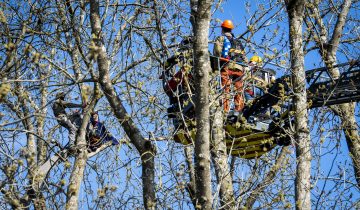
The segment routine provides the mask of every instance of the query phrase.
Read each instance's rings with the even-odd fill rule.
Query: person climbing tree
[[[103,123],[100,122],[99,118],[98,111],[93,111],[91,114],[90,122],[88,126],[87,138],[89,142],[89,151],[96,151],[96,149],[100,147],[103,143],[112,141],[112,145],[118,145],[119,143],[117,139],[109,132],[108,132]]]
[[[244,106],[243,91],[243,83],[241,78],[244,74],[244,68],[235,62],[246,62],[247,60],[244,52],[244,48],[240,41],[236,39],[231,30],[235,28],[231,20],[226,20],[221,24],[222,31],[222,35],[217,37],[215,41],[214,50],[214,55],[222,58],[221,65],[222,66],[221,71],[221,83],[225,93],[223,99],[223,104],[225,113],[229,114],[230,108],[230,88],[232,82],[234,82],[235,90],[236,94],[234,97],[234,111],[232,115],[227,118],[231,121],[236,121]]]
[[[72,103],[65,101],[66,92],[60,92],[56,94],[56,99],[53,104],[52,106],[53,112],[59,125],[60,125],[67,129],[69,133],[69,140],[68,147],[71,151],[75,149],[75,144],[76,134],[77,130],[81,123],[81,114],[78,110],[69,114],[67,113],[65,109],[68,108],[83,108],[84,106],[85,105]]]

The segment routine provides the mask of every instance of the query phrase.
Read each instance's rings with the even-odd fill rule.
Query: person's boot
[[[235,123],[239,120],[238,119],[240,113],[237,111],[233,111],[235,112],[230,113],[228,117],[227,116],[227,121],[230,123]]]

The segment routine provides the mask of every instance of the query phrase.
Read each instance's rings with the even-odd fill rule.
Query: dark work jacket
[[[119,143],[116,138],[111,135],[107,130],[103,124],[104,123],[102,123],[98,121],[94,121],[91,117],[90,121],[91,125],[88,127],[89,131],[89,135],[92,136],[96,137],[101,139],[101,142],[105,142],[110,141],[112,142],[112,145],[116,145],[119,144]],[[91,127],[93,128],[90,128]]]

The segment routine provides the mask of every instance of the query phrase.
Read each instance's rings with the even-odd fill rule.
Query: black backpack
[[[237,62],[244,62],[245,60],[245,55],[244,48],[239,38],[232,38],[231,40],[230,38],[231,48],[229,54],[231,58],[231,60],[233,60]],[[235,37],[234,34],[233,37]]]

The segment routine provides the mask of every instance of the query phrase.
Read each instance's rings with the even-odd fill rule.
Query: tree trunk
[[[286,3],[289,19],[289,34],[291,57],[292,82],[294,94],[295,127],[296,156],[297,160],[297,165],[295,185],[296,189],[295,193],[296,201],[296,209],[311,209],[310,188],[311,159],[310,146],[310,139],[308,125],[307,98],[305,82],[304,59],[302,29],[303,19],[304,15],[305,1],[301,0],[286,1]]]
[[[27,143],[27,149],[25,157],[26,157],[27,165],[29,171],[26,176],[27,180],[29,181],[30,185],[27,189],[26,195],[24,199],[22,199],[22,206],[29,206],[33,200],[36,200],[37,196],[36,192],[32,187],[36,180],[34,180],[36,168],[37,167],[36,162],[37,164],[36,142],[35,135],[32,133],[36,133],[33,121],[27,116],[30,116],[30,111],[28,107],[26,98],[24,98],[24,88],[18,83],[16,94],[19,99],[19,102],[21,109],[17,110],[20,111],[21,115],[17,115],[22,119],[23,127],[29,132],[26,133]]]
[[[352,3],[352,0],[345,0],[342,5],[341,12],[339,12],[337,21],[335,26],[330,40],[328,40],[328,34],[327,28],[322,20],[319,8],[319,3],[317,0],[315,6],[310,8],[312,14],[314,15],[316,23],[320,29],[320,39],[315,40],[320,50],[323,59],[332,77],[336,79],[340,76],[340,72],[338,68],[332,67],[337,64],[336,60],[336,53],[339,46],[340,41],[346,21],[347,16],[349,12],[350,7]],[[357,183],[360,189],[360,138],[356,121],[354,114],[355,108],[355,103],[349,103],[347,104],[343,104],[331,107],[335,114],[339,116],[342,122],[342,128],[344,132],[348,148],[352,158],[354,171]]]
[[[48,92],[46,88],[42,88],[41,91],[41,108],[39,112],[41,116],[37,117],[36,116],[37,126],[38,137],[37,140],[37,165],[35,170],[32,171],[36,171],[45,160],[47,152],[47,146],[45,143],[44,136],[45,118],[47,111],[46,107],[47,99]],[[34,199],[34,209],[45,210],[46,208],[46,202],[44,197],[40,191],[37,191],[37,195]],[[33,186],[41,186],[43,180],[41,179],[33,179],[32,187]],[[48,84],[48,79],[47,79],[43,82],[46,87]]]
[[[78,200],[81,183],[82,182],[85,168],[88,157],[86,138],[86,132],[87,126],[90,120],[90,116],[89,112],[93,109],[96,103],[97,99],[97,92],[95,91],[94,98],[91,102],[84,110],[84,115],[81,126],[78,131],[78,135],[76,136],[77,142],[76,144],[79,149],[79,153],[75,157],[75,161],[73,169],[70,178],[68,189],[66,195],[67,196],[66,207],[67,210],[74,210],[78,209]],[[95,86],[96,90],[99,87]]]
[[[193,161],[192,162],[193,157],[193,153],[194,153],[193,149],[189,147],[185,147],[184,150],[186,161],[188,169],[189,177],[189,183],[187,183],[186,189],[188,193],[194,207],[196,207],[196,190],[195,175],[195,171]]]
[[[87,159],[87,151],[86,147],[80,149],[80,154],[77,155],[75,161],[73,169],[70,178],[69,185],[67,190],[67,194],[66,209],[69,210],[77,210],[78,208],[78,201],[79,193],[82,181]],[[85,133],[84,132],[84,136],[80,137],[80,135],[77,139],[78,141],[78,145],[86,143],[85,137]]]
[[[38,164],[42,164],[45,160],[46,159],[47,147],[45,143],[44,142],[44,133],[45,119],[44,115],[45,117],[47,113],[47,107],[46,109],[48,91],[45,87],[41,88],[41,108],[39,111],[40,116],[36,118],[37,122],[37,129],[39,137],[37,139],[37,158]],[[49,81],[47,78],[44,82],[44,86],[47,86]]]
[[[350,156],[353,162],[353,166],[356,179],[359,189],[360,187],[360,138],[357,123],[354,115],[355,109],[355,103],[350,103],[346,104],[342,104],[337,106],[332,107],[332,109],[340,118],[342,122],[342,128],[344,132],[348,148],[351,155]],[[348,14],[352,1],[350,0],[345,0],[342,6],[342,10],[339,14],[338,18],[332,37],[327,46],[328,46],[327,53],[325,59],[325,63],[328,68],[331,75],[336,79],[339,77],[340,73],[338,68],[333,68],[333,66],[337,64],[336,59],[336,54],[340,41],[342,34],[343,28],[346,22],[346,18]]]
[[[141,157],[142,163],[143,200],[145,209],[156,209],[155,182],[155,163],[154,159],[155,155],[155,149],[151,142],[144,139],[139,129],[135,125],[133,121],[129,116],[125,108],[120,99],[117,95],[110,79],[109,72],[109,59],[108,59],[105,47],[102,41],[100,13],[99,12],[99,2],[96,0],[90,0],[90,17],[92,32],[96,37],[93,42],[97,48],[97,58],[100,84],[104,93],[112,108],[115,115],[118,119],[127,135],[138,151]]]
[[[356,179],[359,189],[360,187],[360,139],[356,120],[354,115],[355,107],[355,103],[349,103],[347,104],[342,104],[332,108],[335,112],[340,118],[342,122],[342,129],[344,132],[347,144],[350,154],[350,156],[353,162],[353,166]]]
[[[212,123],[212,147],[211,151],[213,164],[215,168],[215,171],[218,185],[220,185],[220,203],[222,209],[235,209],[235,202],[233,190],[232,179],[231,174],[229,169],[228,160],[227,149],[224,137],[225,137],[223,126],[223,115],[222,110],[218,103],[214,103],[218,105],[217,108],[214,108],[214,117]]]
[[[212,0],[199,0],[197,3],[197,12],[191,15],[195,17],[195,21],[193,25],[194,39],[195,37],[194,48],[194,63],[195,85],[197,87],[195,91],[195,102],[196,124],[197,131],[195,140],[196,182],[196,190],[197,204],[196,208],[203,209],[211,209],[212,205],[211,182],[210,157],[210,129],[209,96],[209,73],[211,70],[209,59],[208,46],[209,22],[210,24]]]

